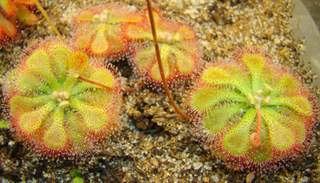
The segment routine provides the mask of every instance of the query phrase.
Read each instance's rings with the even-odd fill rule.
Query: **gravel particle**
[[[203,163],[201,162],[197,162],[193,163],[193,168],[196,170],[200,169],[203,165]]]

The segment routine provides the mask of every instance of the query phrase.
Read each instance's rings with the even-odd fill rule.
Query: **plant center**
[[[104,23],[109,22],[110,18],[110,15],[108,11],[104,11],[100,14],[93,15],[95,16],[93,18],[95,22],[100,23]]]
[[[265,84],[264,88],[256,91],[249,97],[249,100],[252,106],[256,109],[257,119],[257,125],[255,131],[250,136],[250,141],[254,148],[255,147],[259,147],[261,144],[261,136],[260,138],[262,122],[261,112],[261,108],[264,104],[268,104],[271,98],[271,94],[272,88],[268,85]]]
[[[52,94],[53,97],[59,105],[59,107],[65,108],[65,107],[69,106],[70,102],[69,104],[69,100],[70,96],[68,92],[64,91],[54,91]]]

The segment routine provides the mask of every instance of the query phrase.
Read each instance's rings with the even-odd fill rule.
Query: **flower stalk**
[[[157,34],[155,26],[154,17],[152,11],[152,4],[150,0],[146,0],[147,4],[148,12],[150,18],[150,22],[153,38],[156,55],[157,60],[158,64],[159,70],[163,84],[166,96],[167,96],[170,104],[174,109],[176,113],[180,115],[183,119],[189,120],[191,118],[186,114],[185,114],[175,102],[173,97],[169,90],[167,81],[165,77],[162,61],[161,63],[161,55],[157,37]]]

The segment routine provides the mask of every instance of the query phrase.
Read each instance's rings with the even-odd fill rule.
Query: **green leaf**
[[[301,144],[305,141],[306,135],[306,131],[304,121],[305,119],[302,118],[293,114],[290,115],[286,114],[287,115],[282,115],[283,123],[284,124],[293,131],[294,135],[295,135],[295,139],[297,143],[301,143]]]
[[[252,125],[256,117],[256,113],[255,109],[249,109],[245,114],[239,123],[237,124],[227,132],[226,133],[223,139],[223,146],[226,151],[235,156],[241,156],[245,154],[249,151],[250,147],[250,137]]]
[[[33,111],[21,114],[19,121],[20,128],[24,131],[28,133],[32,133],[39,129],[44,121],[45,121],[49,114],[55,107],[55,103],[53,102],[49,102],[49,103]]]
[[[82,22],[90,22],[94,19],[94,15],[93,12],[92,12],[89,10],[84,10],[80,12],[75,18],[77,21]]]
[[[267,108],[272,112],[274,116],[278,118],[279,122],[291,130],[294,134],[296,143],[303,143],[305,140],[306,131],[304,122],[306,121],[305,117],[301,116],[296,113],[293,112],[289,109],[283,108],[279,108],[275,109],[270,107]]]
[[[104,108],[96,107],[88,105],[85,103],[81,101],[74,99],[75,100],[71,100],[71,106],[79,111],[83,119],[83,121],[87,128],[90,130],[97,132],[101,130],[105,124],[107,124],[109,119],[108,118],[106,111]]]
[[[69,174],[70,174],[71,177],[81,177],[81,171],[78,169],[72,169]]]
[[[25,71],[21,73],[16,73],[21,75],[18,76],[16,83],[12,83],[13,86],[21,92],[24,93],[29,94],[33,94],[31,93],[37,94],[42,93],[47,94],[51,92],[51,89],[47,81],[48,80],[44,80],[40,77],[34,74],[34,72],[29,70],[25,70]],[[12,82],[16,82],[14,81],[9,81]]]
[[[16,116],[26,112],[29,112],[46,104],[51,100],[51,97],[49,96],[44,95],[44,96],[31,97],[19,96],[15,96],[10,99],[10,106],[11,114],[14,116]]]
[[[92,43],[91,44],[91,49],[93,53],[97,54],[101,54],[107,51],[110,47],[110,43],[109,43],[105,34],[106,30],[105,26],[102,24],[97,28],[97,31],[96,35],[95,35]]]
[[[6,120],[2,120],[4,119],[0,120],[0,129],[9,129],[10,127],[9,122]]]
[[[81,152],[88,148],[88,144],[86,138],[86,134],[87,134],[86,130],[87,130],[80,113],[71,111],[68,111],[66,114],[66,121],[68,121],[67,127],[69,131],[68,132],[71,139],[73,143],[73,150],[77,152]]]
[[[272,105],[279,106],[287,107],[297,112],[302,115],[307,116],[311,116],[313,112],[312,106],[310,102],[305,97],[301,96],[297,96],[293,97],[285,97],[271,98],[271,99],[268,103],[268,105]]]
[[[218,85],[225,85],[229,86],[229,85],[236,88],[240,91],[246,96],[249,96],[251,93],[251,86],[249,78],[250,77],[242,73],[245,72],[237,66],[231,65],[226,65],[222,67],[217,66],[215,67],[210,67],[206,69],[203,73],[201,77],[201,80],[209,84]]]
[[[6,13],[12,15],[13,8],[12,3],[13,2],[9,2],[12,0],[0,0],[0,6],[5,12]]]
[[[17,17],[19,20],[27,25],[32,25],[36,24],[38,20],[36,16],[26,7],[22,5],[17,5]]]
[[[88,26],[88,27],[84,29],[86,30],[81,30],[81,32],[77,32],[74,44],[75,44],[75,46],[79,49],[85,49],[90,47],[90,44],[88,44],[90,41],[91,43],[91,41],[94,36],[96,32],[95,31],[95,27],[91,26]]]
[[[101,68],[102,69],[97,69],[90,77],[89,79],[98,83],[100,83],[106,86],[111,88],[115,86],[115,82],[116,83],[114,78],[111,72],[110,73],[107,69]],[[96,85],[95,86],[96,88],[100,88]]]
[[[40,75],[41,79],[45,78],[47,80],[51,87],[56,88],[58,85],[57,81],[53,73],[52,72],[50,64],[49,57],[46,52],[40,49],[35,51],[28,57],[26,63],[28,70]]]
[[[234,116],[239,114],[243,110],[246,108],[246,105],[242,104],[231,104],[229,105],[225,105],[221,107],[213,109],[206,113],[203,121],[203,125],[206,130],[211,134],[219,133]]]
[[[110,88],[114,88],[116,83],[116,81],[113,75],[107,70],[103,68],[99,69],[97,69],[88,79],[95,82],[103,85]],[[77,95],[81,93],[85,92],[90,89],[94,90],[98,89],[102,89],[104,92],[108,92],[105,89],[100,86],[83,81],[81,81],[72,88],[71,96]]]
[[[168,47],[162,46],[161,47],[161,57],[163,69],[165,77],[166,78],[168,78],[170,76],[171,72],[171,68],[172,68],[168,55],[170,52]],[[154,63],[151,69],[151,75],[152,79],[159,81],[162,81],[159,66],[155,56],[154,57]]]
[[[15,36],[17,31],[15,25],[4,17],[1,13],[0,15],[0,25],[1,31],[5,31],[3,32],[8,36],[12,38]]]
[[[72,54],[71,50],[64,46],[65,45],[60,45],[59,44],[52,46],[52,47],[49,51],[51,58],[50,57],[50,62],[52,66],[52,69],[56,77],[60,79],[60,80],[64,80],[66,77],[68,73],[67,72],[68,60],[71,59],[71,54]]]
[[[84,71],[87,71],[90,67],[89,63],[89,59],[88,55],[83,52],[78,51],[76,52],[72,52],[71,58],[69,59],[68,60],[68,67],[69,75],[78,75],[82,75]],[[71,76],[70,77],[67,78],[71,78]]]
[[[151,68],[154,63],[155,57],[155,51],[153,46],[151,45],[149,46],[145,47],[147,48],[139,49],[136,53],[135,60],[136,66],[137,64],[138,69],[143,70]]]
[[[72,169],[74,170],[71,170],[70,175],[73,179],[72,178],[72,183],[84,183],[84,181],[81,174],[80,170],[76,169]]]
[[[264,120],[265,120],[269,131],[270,137],[270,139],[272,146],[278,150],[283,151],[287,150],[292,147],[292,146],[295,142],[295,136],[292,130],[286,126],[282,123],[284,120],[282,115],[272,109],[268,108],[263,108],[262,111],[262,116]]]
[[[74,178],[73,178],[72,182],[75,183],[84,183],[84,179],[81,177],[76,177]]]
[[[245,54],[244,56],[243,54],[242,60],[245,64],[249,71],[251,75],[252,83],[252,89],[253,91],[257,91],[263,88],[263,83],[262,78],[263,78],[262,74],[264,67],[265,63],[265,59],[262,55],[256,54]]]
[[[72,52],[72,54],[69,60],[68,61],[68,74],[64,83],[63,84],[63,89],[66,91],[71,92],[73,91],[73,87],[80,81],[78,77],[83,75],[84,74],[89,74],[92,67],[89,64],[89,58],[85,53],[81,52]],[[84,82],[79,82],[82,83]]]
[[[203,88],[196,90],[192,96],[191,101],[191,106],[198,111],[204,112],[208,110],[213,106],[219,104],[219,103],[228,101],[231,102],[246,102],[247,100],[245,97],[232,90],[224,88],[213,88],[205,87],[207,88]]]
[[[102,107],[104,108],[106,107],[112,103],[113,96],[114,95],[106,92],[107,91],[99,90],[87,90],[74,96],[75,98],[80,100],[90,105],[98,107]]]
[[[139,40],[153,40],[153,37],[151,31],[146,31],[144,27],[131,24],[130,23],[127,27],[126,33],[127,35],[130,39]]]
[[[107,13],[108,18],[109,17],[106,23],[107,23],[110,25],[119,25],[127,23],[135,23],[143,21],[139,14],[136,14],[136,12],[128,10],[127,7],[121,6],[123,7],[116,7],[109,6],[111,7],[107,10],[105,10],[103,11]],[[136,24],[132,24],[130,25],[134,25]],[[118,12],[120,11],[121,13]]]
[[[297,95],[299,92],[299,85],[298,80],[293,77],[293,76],[289,74],[285,74],[279,81],[280,82],[277,82],[275,87],[274,92],[276,95],[283,95],[288,96]]]
[[[179,71],[180,72],[184,74],[187,74],[192,72],[194,68],[194,60],[193,60],[191,55],[187,52],[184,52],[178,49],[174,48],[172,48],[172,50],[174,57],[173,59],[176,60],[177,68]]]
[[[46,146],[47,146],[52,149],[60,149],[64,147],[66,145],[67,141],[67,134],[64,125],[65,122],[64,117],[64,109],[60,108],[56,108],[56,109],[51,116],[52,118],[49,120],[53,122],[52,123],[45,133],[44,132],[43,140]]]

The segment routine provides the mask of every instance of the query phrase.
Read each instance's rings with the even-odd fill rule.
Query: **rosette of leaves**
[[[5,92],[9,103],[11,119],[11,125],[21,139],[31,145],[36,149],[47,155],[64,155],[79,154],[93,149],[98,146],[99,140],[106,138],[119,128],[119,113],[121,102],[121,97],[119,94],[119,83],[110,72],[102,66],[89,64],[87,55],[81,52],[73,51],[66,44],[53,40],[42,43],[39,47],[35,49],[11,72],[7,76],[6,81]],[[107,86],[109,90],[102,88],[97,85],[86,82],[78,78],[84,78]]]
[[[217,63],[206,68],[202,74],[198,85],[194,90],[191,96],[190,102],[191,108],[202,116],[201,125],[208,138],[207,145],[211,150],[227,162],[234,169],[271,167],[281,161],[292,158],[308,148],[312,133],[312,129],[315,123],[316,108],[311,94],[307,88],[292,74],[288,70],[281,68],[270,61],[270,58],[257,49],[247,49],[236,55],[235,61],[227,63]]]
[[[153,11],[155,25],[157,32],[157,37],[159,45],[165,78],[170,82],[179,76],[183,76],[187,77],[192,75],[199,70],[201,61],[201,52],[195,32],[187,25],[166,19],[156,10]],[[150,24],[148,12],[145,11],[143,20],[139,23],[126,25],[126,29],[125,31],[130,40],[143,43],[141,47],[139,45],[134,56],[133,61],[139,73],[145,75],[154,82],[159,83],[161,82],[161,77],[157,61]]]
[[[13,38],[16,34],[17,30],[16,29],[15,21],[18,20],[23,23],[27,25],[32,25],[36,24],[38,19],[30,9],[30,7],[34,6],[35,4],[35,0],[0,0],[0,9],[2,13],[0,13],[0,40],[1,40],[7,37]]]
[[[118,3],[109,3],[111,4],[100,5],[81,10],[74,18],[75,38],[75,46],[80,49],[85,50],[88,54],[98,56],[106,56],[115,55],[125,51],[128,49],[128,42],[123,31],[123,26],[128,23],[133,23],[141,21],[141,15],[134,9],[126,5]]]

